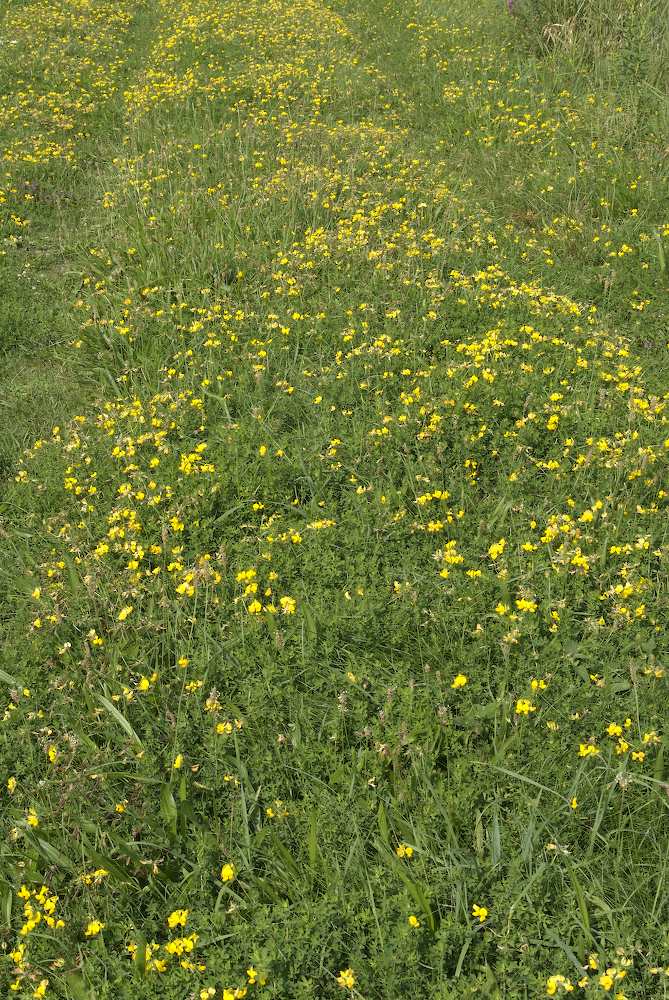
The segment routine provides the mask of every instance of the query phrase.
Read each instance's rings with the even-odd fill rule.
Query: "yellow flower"
[[[489,911],[486,907],[474,904],[472,908],[472,916],[478,919],[480,923],[484,922],[488,916]]]
[[[413,847],[404,843],[401,843],[395,848],[396,854],[399,858],[405,858],[405,857],[410,859],[413,855],[414,851]]]
[[[109,875],[109,871],[103,868],[99,868],[91,872],[84,873],[80,876],[80,880],[86,885],[99,884],[103,878]]]
[[[574,988],[572,983],[562,975],[555,975],[550,977],[547,981],[546,991],[549,996],[555,996],[560,986],[567,992],[572,992]]]
[[[220,874],[220,876],[223,882],[231,882],[235,877],[235,866],[231,863],[227,863],[223,865]]]
[[[122,622],[125,621],[134,609],[132,605],[128,605],[123,607],[119,613],[118,617],[118,621]]]
[[[168,942],[164,947],[168,954],[172,954],[178,956],[192,952],[198,939],[198,935],[194,933],[187,937],[176,938]]]
[[[176,755],[173,764],[173,769],[180,769],[183,764],[183,755],[180,753]]]
[[[88,938],[92,938],[98,935],[106,925],[98,920],[91,920],[88,924],[85,930],[85,936]]]
[[[412,913],[408,918],[408,922],[411,927],[416,929],[421,926],[419,919]]]
[[[167,919],[168,927],[172,929],[178,926],[185,927],[189,911],[188,909],[177,909],[170,914]]]
[[[16,789],[17,785],[17,780],[14,776],[10,776],[10,777],[7,781],[7,789],[9,794],[13,794]]]
[[[536,706],[532,702],[527,699],[522,698],[517,700],[515,708],[516,715],[528,715],[532,712],[536,711]]]
[[[33,810],[30,810],[28,813],[26,818],[29,825],[34,828],[39,825],[39,820],[37,816]]]
[[[351,967],[344,970],[341,970],[336,980],[337,984],[342,988],[353,989],[357,980]]]
[[[468,677],[461,673],[456,675],[451,684],[451,688],[456,689],[464,687],[468,682]]]
[[[502,537],[498,542],[494,543],[490,546],[488,550],[488,554],[493,561],[496,561],[502,554],[506,546],[506,540]]]

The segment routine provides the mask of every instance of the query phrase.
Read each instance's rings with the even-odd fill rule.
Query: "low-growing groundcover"
[[[0,984],[16,997],[106,998],[431,998],[556,996],[666,997],[669,799],[665,763],[668,522],[667,255],[669,251],[666,107],[661,79],[620,57],[580,45],[578,18],[561,31],[521,4],[378,0],[152,0],[6,0],[0,24],[0,199],[1,499]]]

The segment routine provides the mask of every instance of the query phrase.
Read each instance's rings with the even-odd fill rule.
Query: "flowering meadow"
[[[368,1000],[561,997],[660,998],[669,996],[669,764],[666,760],[669,581],[668,114],[662,87],[622,61],[588,60],[556,29],[534,46],[518,10],[496,0],[246,0],[5,0],[0,13],[0,981],[1,995],[67,1000]]]

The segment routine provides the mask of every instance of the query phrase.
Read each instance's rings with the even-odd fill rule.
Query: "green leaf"
[[[71,589],[73,595],[78,596],[84,589],[79,573],[76,568],[75,564],[69,554],[65,553],[63,555],[63,559],[66,565],[66,570]]]
[[[482,814],[480,810],[477,810],[475,818],[474,833],[474,844],[477,857],[482,861],[484,854],[484,835],[482,818]]]
[[[390,841],[390,833],[386,813],[383,803],[381,801],[377,814],[377,820],[381,839],[385,845],[389,845]]]
[[[88,776],[93,774],[115,779],[126,779],[139,784],[154,785],[162,784],[161,779],[136,774],[130,771],[107,771],[102,768],[97,768],[85,773]]]
[[[92,848],[84,841],[84,849],[86,854],[90,861],[99,867],[106,869],[115,880],[121,883],[127,883],[133,881],[128,871],[123,869],[115,860],[110,857],[99,852]],[[140,860],[139,856],[135,851],[136,861]]]
[[[304,634],[307,640],[313,643],[317,638],[317,624],[308,602],[304,602],[301,608],[303,623]]]
[[[160,801],[160,809],[161,815],[169,832],[176,837],[176,827],[178,812],[171,786],[166,783],[161,790]]]
[[[11,917],[13,898],[11,886],[6,886],[0,896],[0,926],[7,929],[11,928]]]
[[[185,775],[182,775],[179,784],[179,789],[178,793],[180,802],[185,803],[188,797],[187,787]]]
[[[655,233],[658,249],[658,259],[660,272],[663,274],[667,271],[667,266],[666,257],[661,234],[657,232]]]
[[[437,923],[435,915],[430,904],[426,890],[417,882],[409,877],[400,865],[396,865],[395,868],[417,906],[421,911],[425,919],[430,930],[435,933],[437,927]]]
[[[309,862],[312,868],[316,868],[318,860],[318,840],[317,813],[315,809],[311,813],[309,831],[307,841]]]
[[[581,974],[583,968],[581,963],[569,944],[559,937],[557,933],[553,928],[549,928],[546,932],[547,943],[556,946],[561,949],[577,971]]]
[[[0,669],[0,681],[1,681],[13,687],[21,687],[22,685],[19,680],[18,680],[1,668]]]
[[[589,914],[584,891],[582,886],[576,874],[575,866],[570,862],[568,862],[568,871],[575,895],[584,930],[591,937],[591,930]]]
[[[378,850],[382,857],[386,858],[388,862],[404,884],[415,903],[422,913],[430,930],[435,933],[437,927],[437,918],[430,903],[427,889],[407,874],[404,864],[397,858],[393,851],[389,849],[378,837],[375,842]]]
[[[500,862],[502,853],[500,825],[499,820],[499,808],[496,802],[492,816],[491,829],[490,834],[491,840],[490,845],[491,861],[494,867]]]
[[[142,748],[142,742],[134,729],[125,717],[113,703],[104,695],[97,693],[96,698],[109,714],[135,743]]]
[[[301,878],[301,870],[293,856],[286,846],[282,842],[276,832],[271,839],[272,845],[286,868],[282,873],[286,877],[291,876],[296,879]]]
[[[75,1000],[96,1000],[96,994],[93,989],[87,987],[83,978],[79,973],[71,972],[66,975],[66,982],[68,994]]]
[[[130,860],[136,864],[140,864],[141,860],[141,856],[135,847],[133,843],[129,843],[123,840],[123,838],[112,829],[106,829],[106,835],[116,847],[120,855]]]
[[[454,978],[456,979],[460,976],[464,962],[466,956],[473,939],[473,935],[469,935],[465,940],[460,951],[454,974]]]
[[[244,850],[243,855],[244,862],[248,867],[250,864],[251,836],[249,821],[249,812],[248,799],[257,800],[260,793],[260,789],[255,793],[246,768],[241,759],[237,735],[235,732],[234,739],[236,762],[237,770],[240,776],[240,799],[242,810],[242,829]]]
[[[140,932],[137,935],[136,942],[136,951],[134,957],[134,966],[136,975],[140,978],[144,978],[146,974],[146,939],[144,934]]]
[[[75,867],[69,858],[61,851],[53,845],[39,836],[30,839],[39,852],[50,864],[61,868],[67,871],[73,871]]]
[[[653,775],[656,780],[662,781],[664,773],[664,745],[662,744],[659,748],[656,757],[653,771]]]

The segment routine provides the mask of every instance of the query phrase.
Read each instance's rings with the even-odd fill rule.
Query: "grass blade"
[[[143,747],[142,741],[134,729],[125,717],[115,705],[104,695],[99,693],[95,696],[99,702],[124,731],[128,735],[130,739],[140,747]]]

